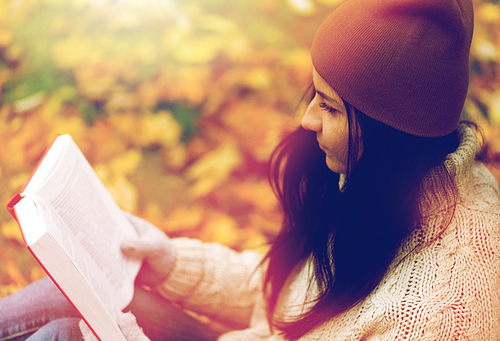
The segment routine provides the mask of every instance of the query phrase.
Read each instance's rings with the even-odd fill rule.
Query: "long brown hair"
[[[326,167],[324,152],[317,146],[316,133],[299,128],[282,141],[272,155],[269,166],[271,184],[283,208],[284,218],[281,231],[272,243],[264,261],[268,266],[265,278],[265,291],[268,307],[268,318],[272,327],[278,329],[288,340],[296,340],[314,328],[351,308],[370,294],[381,281],[404,238],[418,226],[420,215],[418,204],[418,197],[421,181],[430,168],[442,165],[446,156],[458,147],[458,136],[456,131],[444,137],[430,138],[413,136],[394,129],[368,117],[345,102],[349,121],[349,145],[348,170],[343,187],[339,188],[340,176]],[[304,260],[310,260],[314,270],[312,284],[317,286],[319,294],[313,302],[312,308],[292,321],[282,321],[274,317],[279,295],[292,271]],[[358,152],[362,142],[363,153],[358,161]]]

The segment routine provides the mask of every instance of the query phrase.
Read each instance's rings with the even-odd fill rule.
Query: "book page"
[[[135,277],[140,267],[140,262],[132,261],[124,256],[120,249],[121,242],[125,236],[131,237],[138,236],[135,230],[113,199],[74,142],[71,141],[59,164],[50,177],[36,193],[37,201],[43,208],[45,217],[57,223],[47,225],[47,231],[55,236],[61,243],[91,284],[95,285],[95,291],[104,302],[111,297],[116,305],[120,310],[126,307],[133,296]],[[80,249],[84,249],[92,258],[91,264],[82,257]],[[101,283],[103,279],[109,283],[109,287]],[[54,217],[50,218],[49,211],[53,213]],[[91,269],[97,267],[98,273]],[[110,287],[113,292],[108,292]]]
[[[40,188],[42,185],[50,176],[61,160],[61,156],[65,154],[64,153],[72,139],[69,135],[63,135],[57,137],[50,147],[39,162],[34,172],[25,187],[23,193],[27,194],[32,194],[36,192],[36,189]]]
[[[31,195],[20,200],[14,208],[19,218],[19,223],[25,235],[32,237],[25,240],[29,249],[57,286],[75,307],[100,339],[104,341],[127,341],[117,324],[119,308],[115,306],[115,300],[108,293],[113,292],[113,288],[102,274],[97,266],[90,257],[84,257],[85,252],[77,241],[72,239],[74,237],[65,224],[57,221],[56,216],[43,202],[43,200],[35,195]],[[38,234],[38,230],[45,231],[46,226],[51,226],[51,233]],[[73,250],[78,257],[74,257],[65,251],[69,249]],[[92,278],[92,287],[89,283],[88,278]]]
[[[81,256],[85,255],[86,251],[84,247],[68,227],[64,221],[38,196],[32,196],[24,199],[16,206],[16,210],[23,213],[22,221],[25,228],[29,226],[35,226],[40,224],[30,224],[26,219],[27,212],[33,215],[28,219],[42,219],[44,226],[50,226],[50,230],[47,234],[56,241],[59,246],[76,267],[81,275],[93,291],[97,295],[108,312],[115,321],[118,317],[117,312],[124,308],[123,303],[122,306],[118,306],[121,300],[109,294],[115,292],[114,287],[100,267],[92,258]],[[67,289],[64,284],[67,281],[76,281],[78,284],[77,278],[63,280],[54,275],[54,279],[62,289]],[[43,265],[51,274],[56,270],[60,272],[68,271],[68,268],[61,269],[51,267],[52,263]],[[30,245],[34,251],[35,245]],[[36,213],[32,212],[34,209],[29,207],[34,207]],[[45,256],[38,254],[39,258]],[[41,243],[37,239],[35,243]],[[72,299],[76,298],[68,296]],[[88,295],[85,299],[89,299]],[[40,261],[45,261],[40,258]]]

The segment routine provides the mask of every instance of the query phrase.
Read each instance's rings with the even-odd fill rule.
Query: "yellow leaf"
[[[141,145],[144,138],[141,133],[142,121],[141,117],[131,112],[125,112],[127,113],[119,114],[115,113],[110,116],[107,121],[103,121],[99,120],[96,132],[98,140],[101,141],[109,141],[109,136],[117,135],[122,136],[124,140],[132,141],[137,144]],[[123,147],[123,143],[120,143],[119,139],[115,138],[111,141],[118,141]],[[99,144],[106,145],[106,144],[102,142]]]
[[[498,91],[494,93],[484,93],[483,97],[485,101],[486,106],[487,104],[490,121],[492,125],[499,126],[500,124],[500,91]]]
[[[122,112],[128,110],[132,110],[137,107],[137,101],[134,94],[123,91],[114,91],[111,95],[106,104],[106,108],[109,113],[116,112]]]
[[[24,284],[10,284],[6,285],[1,285],[0,288],[0,298],[2,298],[4,297],[12,294],[19,290],[25,286]]]
[[[138,101],[142,108],[149,109],[155,106],[158,101],[160,91],[158,87],[155,83],[150,80],[141,83],[138,87],[137,93],[137,97]]]
[[[141,118],[141,133],[138,138],[140,141],[141,145],[146,146],[154,144],[159,144],[165,147],[169,147],[178,144],[182,135],[182,126],[176,121],[171,112],[163,110],[154,114],[152,113],[148,113]]]
[[[51,96],[47,96],[44,98],[44,102],[43,106],[40,111],[40,115],[42,119],[48,122],[55,123],[63,118],[61,114],[62,108],[62,98],[56,94]]]
[[[316,2],[322,5],[333,7],[339,6],[340,5],[347,0],[316,0]]]
[[[208,15],[203,15],[200,21],[200,25],[203,29],[221,33],[226,34],[232,34],[238,30],[238,27],[235,22],[231,21],[230,19],[219,16],[214,15],[210,15],[206,14]]]
[[[2,133],[3,146],[0,150],[0,164],[4,164],[10,169],[19,169],[25,167],[33,167],[41,156],[48,145],[55,136],[47,136],[49,124],[40,115],[39,110],[29,114],[29,119],[18,116],[6,124],[0,122]]]
[[[4,48],[11,44],[12,40],[12,34],[4,29],[0,27],[0,47],[3,48]]]
[[[297,80],[298,84],[302,86],[308,86],[312,81],[312,64],[309,50],[301,48],[298,48],[293,50],[286,53],[282,61],[289,71],[292,77]]]
[[[241,231],[238,227],[237,222],[231,217],[221,212],[214,211],[208,213],[207,219],[200,237],[203,241],[210,242],[215,242],[232,247],[237,246],[240,241],[241,235]]]
[[[159,86],[164,94],[165,98],[163,99],[172,102],[186,102],[194,106],[201,104],[206,97],[211,86],[211,69],[206,65],[199,65],[195,66],[183,66],[173,70],[169,70],[161,73],[159,77]]]
[[[164,156],[165,162],[170,170],[178,170],[182,169],[185,165],[187,161],[188,156],[185,144],[179,144],[170,148],[169,148],[164,151]]]
[[[83,150],[83,147],[80,142],[81,142],[87,133],[87,130],[84,122],[82,118],[75,115],[76,116],[60,117],[54,120],[51,131],[50,136],[55,136],[59,134],[70,134],[74,140],[78,143],[80,148]]]
[[[36,266],[31,269],[30,278],[32,283],[33,282],[46,276],[48,276],[47,275],[43,269],[39,266]]]
[[[9,184],[9,188],[14,191],[19,191],[30,177],[30,173],[18,173],[10,178]]]
[[[91,135],[86,137],[91,141],[91,146],[87,148],[90,151],[86,155],[92,163],[107,163],[118,155],[120,155],[126,152],[128,147],[124,141],[135,141],[134,139],[139,135],[137,119],[135,115],[130,114],[111,115],[107,120],[99,119],[94,122],[94,125],[91,131]],[[80,147],[81,142],[78,143]]]
[[[249,179],[245,181],[232,186],[232,189],[236,195],[239,200],[249,203],[253,206],[260,211],[267,211],[277,209],[278,205],[278,202],[267,180],[251,180]]]
[[[205,212],[204,208],[200,205],[195,204],[191,206],[179,205],[166,217],[164,225],[166,233],[182,232],[183,231],[196,229],[200,225],[203,220]]]
[[[14,240],[18,242],[23,245],[24,245],[24,239],[23,239],[21,231],[18,224],[15,220],[10,220],[7,222],[3,222],[1,225],[1,231],[2,235],[5,239],[9,239]]]
[[[135,173],[140,163],[141,159],[141,155],[139,151],[135,150],[130,150],[125,153],[113,159],[109,164],[109,166],[112,172],[117,175],[129,175]]]
[[[247,226],[245,226],[246,229],[257,230],[268,236],[274,237],[278,234],[281,228],[282,216],[281,212],[276,211],[274,214],[269,214],[265,215],[260,212],[252,213],[249,218],[249,222]]]
[[[265,14],[271,14],[275,13],[280,10],[281,2],[277,0],[259,0],[258,3],[257,7],[259,12]]]
[[[223,45],[222,44],[221,37],[216,35],[206,35],[202,37],[190,37],[185,40],[175,49],[172,52],[174,60],[183,64],[205,64],[213,60],[217,55]]]
[[[8,1],[0,1],[0,22],[6,22],[6,19],[10,16],[8,15],[12,15],[11,10],[12,12],[12,4]]]
[[[479,7],[477,11],[476,16],[478,20],[490,23],[497,24],[500,22],[500,5],[489,2],[483,2]]]
[[[157,51],[156,44],[151,41],[147,40],[142,40],[135,46],[134,51],[135,56],[141,64],[146,65],[152,65],[158,61],[158,55]]]
[[[252,52],[250,49],[250,43],[247,37],[242,34],[238,34],[231,37],[227,41],[222,47],[225,54],[229,60],[239,63],[243,60],[248,59]]]
[[[66,39],[56,42],[53,47],[52,56],[56,65],[64,69],[70,69],[74,68],[78,66],[84,62],[89,60],[89,56],[95,49],[95,45],[93,44],[87,39],[84,37],[74,35]]]
[[[148,221],[159,228],[163,230],[164,230],[163,225],[163,218],[164,210],[160,207],[159,203],[155,201],[149,200],[146,204],[144,209],[143,210],[140,215],[140,217]]]
[[[137,205],[137,196],[138,198],[137,189],[123,176],[118,176],[113,176],[109,182],[105,183],[106,187],[120,208],[126,211],[131,212],[135,212]]]
[[[216,149],[204,155],[199,159],[186,171],[186,178],[196,181],[190,189],[190,194],[193,199],[207,194],[210,192],[221,183],[226,180],[230,173],[242,162],[242,158],[237,148],[234,143],[228,141],[220,146]]]
[[[261,89],[266,88],[270,86],[272,77],[270,71],[266,68],[261,67],[259,68],[255,68],[249,71],[245,74],[244,79],[245,83],[252,88],[257,89]]]
[[[79,62],[75,67],[74,73],[78,88],[82,94],[93,100],[107,100],[109,94],[116,85],[118,78],[118,74],[122,70],[112,61],[105,62],[97,60],[99,61],[89,61],[85,60],[85,63]]]
[[[24,277],[19,267],[13,260],[9,259],[6,263],[5,265],[5,269],[8,275],[14,283],[20,285],[24,286],[28,284],[27,280]]]
[[[293,10],[299,14],[306,15],[311,15],[315,13],[317,9],[317,8],[315,4],[312,0],[288,0],[287,2]]]
[[[93,168],[100,180],[106,185],[108,182],[111,175],[110,168],[103,164],[96,164],[98,165],[94,165]]]
[[[114,31],[125,29],[131,29],[136,28],[141,25],[141,20],[136,10],[132,8],[126,8],[122,6],[116,6],[117,10],[113,14],[111,18],[108,23],[108,29]]]
[[[479,59],[483,61],[495,61],[498,57],[498,51],[496,45],[491,42],[483,38],[476,38],[473,42],[471,49],[473,54]]]
[[[469,117],[472,121],[476,123],[483,129],[487,139],[491,129],[490,128],[488,120],[481,111],[477,105],[473,101],[468,98],[465,103],[464,107],[464,111],[466,112],[468,119]]]
[[[16,45],[10,45],[6,50],[4,53],[5,60],[6,59],[10,61],[13,62],[19,61],[22,57],[24,52],[22,48],[20,46]]]
[[[293,127],[292,122],[292,118],[268,106],[259,106],[248,103],[236,103],[222,113],[221,121],[231,130],[235,132],[242,147],[252,153],[256,160],[264,162],[268,160],[270,154],[282,137],[284,133],[288,131]]]
[[[166,30],[162,39],[161,42],[162,49],[166,52],[172,52],[192,33],[192,26],[189,24],[185,25],[177,25],[172,27],[168,30]]]

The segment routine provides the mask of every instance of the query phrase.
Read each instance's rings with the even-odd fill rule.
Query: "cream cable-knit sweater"
[[[442,173],[434,169],[425,179],[421,205],[424,216],[422,228],[417,230],[407,239],[382,282],[365,300],[347,312],[327,322],[308,333],[300,340],[471,340],[486,341],[500,340],[500,206],[499,191],[496,181],[483,165],[475,161],[476,140],[471,128],[460,126],[460,147],[446,158],[445,165],[458,189],[458,200],[452,221],[446,207],[447,197],[444,190],[447,186]],[[265,305],[262,294],[262,270],[254,271],[262,256],[250,251],[238,253],[218,244],[205,244],[197,240],[176,239],[178,255],[174,270],[159,290],[164,296],[198,312],[245,324],[248,328],[221,335],[220,341],[256,340],[283,340],[279,335],[271,334],[265,315]],[[288,289],[281,293],[278,310],[287,316],[299,312],[306,296],[308,268],[307,264],[290,277]],[[449,222],[448,228],[440,234],[442,226]]]

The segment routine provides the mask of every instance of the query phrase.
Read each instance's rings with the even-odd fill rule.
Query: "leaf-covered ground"
[[[57,134],[70,133],[121,207],[151,221],[171,236],[188,236],[222,243],[237,249],[253,248],[264,253],[266,242],[279,230],[281,214],[266,178],[266,160],[280,138],[298,124],[301,111],[300,97],[311,81],[310,44],[318,25],[342,0],[5,0],[0,2],[0,202],[3,207],[26,181],[41,155]],[[481,124],[488,139],[493,160],[498,159],[500,147],[500,6],[497,1],[475,0],[476,27],[472,51],[472,74],[470,92],[464,116]],[[0,298],[45,275],[25,247],[17,225],[3,208],[0,212]],[[500,173],[492,168],[497,179]]]

